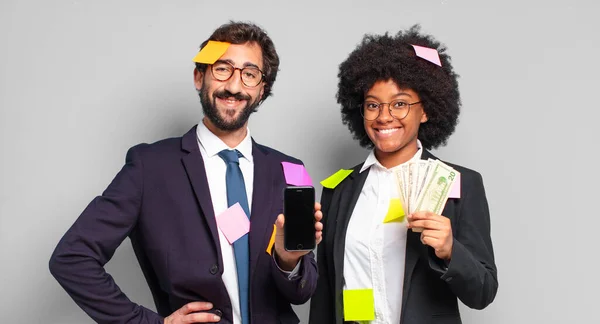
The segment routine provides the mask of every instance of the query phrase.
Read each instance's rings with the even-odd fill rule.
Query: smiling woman
[[[445,48],[431,36],[422,34],[419,25],[396,35],[367,35],[359,46],[340,66],[337,98],[342,107],[342,120],[362,146],[373,149],[364,162],[352,168],[352,173],[334,188],[324,188],[321,199],[324,223],[323,240],[318,251],[319,279],[316,293],[311,302],[310,324],[318,324],[366,321],[376,323],[461,323],[457,299],[472,308],[482,309],[494,300],[498,286],[493,250],[490,235],[490,217],[481,175],[475,171],[449,163],[461,176],[459,194],[448,201],[440,214],[427,209],[400,207],[407,215],[401,214],[389,221],[395,201],[408,201],[400,186],[417,190],[417,176],[411,175],[408,181],[397,180],[397,170],[416,170],[427,161],[436,159],[428,150],[445,144],[457,124],[460,102],[457,80]],[[446,178],[439,177],[440,184],[446,184]],[[455,179],[456,174],[452,173],[450,179]]]

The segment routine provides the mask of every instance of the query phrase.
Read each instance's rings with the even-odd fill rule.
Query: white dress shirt
[[[381,165],[372,150],[360,171],[361,173],[370,168],[368,175],[350,219],[346,235],[343,273],[345,282],[344,289],[373,289],[375,312],[375,320],[369,322],[373,324],[396,324],[400,322],[403,288],[407,230],[406,221],[398,222],[382,223],[389,209],[390,198],[400,198],[395,178],[394,172],[399,166],[388,169]],[[418,151],[407,163],[411,161],[417,161],[421,158],[422,146],[418,140]]]
[[[197,136],[202,157],[204,162],[215,217],[228,209],[226,181],[225,179],[227,165],[217,154],[224,149],[237,149],[244,157],[239,159],[239,165],[243,175],[246,189],[249,210],[251,213],[254,172],[252,150],[252,143],[249,130],[248,128],[246,136],[239,145],[234,148],[229,147],[206,127],[202,121],[197,125]],[[219,239],[224,269],[222,279],[229,295],[231,301],[233,312],[233,324],[241,324],[241,315],[239,301],[239,292],[236,263],[233,247],[228,241],[221,230],[219,228]]]

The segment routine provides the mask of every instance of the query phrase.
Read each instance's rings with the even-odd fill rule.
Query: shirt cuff
[[[280,268],[277,262],[275,255],[275,253],[272,253],[272,256],[277,267],[280,271],[287,275],[288,280],[291,280],[297,277],[300,270],[300,268],[302,261],[302,257],[292,271],[286,271]]]

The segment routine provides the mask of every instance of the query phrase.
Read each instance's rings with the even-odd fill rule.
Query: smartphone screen
[[[284,191],[284,214],[285,218],[284,229],[284,248],[289,251],[313,250],[316,246],[315,237],[315,222],[314,215],[315,193],[314,188],[309,186],[303,186],[301,187],[296,186],[292,187],[286,187]]]

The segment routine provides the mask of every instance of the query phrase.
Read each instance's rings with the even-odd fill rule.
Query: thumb
[[[285,221],[285,218],[283,214],[279,214],[276,221],[276,225],[278,229],[282,229],[284,225]]]

